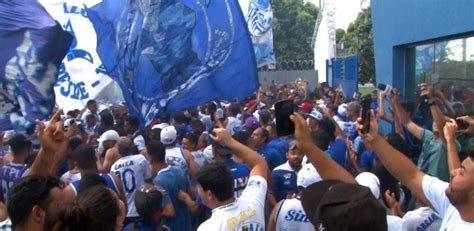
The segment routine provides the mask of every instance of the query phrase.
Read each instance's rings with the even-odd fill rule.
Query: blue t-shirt
[[[175,209],[175,215],[173,218],[163,219],[163,224],[171,228],[171,230],[192,230],[191,216],[185,204],[178,199],[178,194],[180,190],[184,191],[188,191],[190,184],[188,178],[185,174],[179,167],[174,166],[170,166],[166,168],[159,171],[157,175],[153,180],[153,184],[161,187],[165,189]]]
[[[1,195],[3,200],[1,200],[7,204],[8,193],[11,188],[15,182],[22,178],[25,174],[26,170],[28,169],[26,165],[24,164],[19,164],[11,163],[4,166],[0,169]]]
[[[364,151],[360,156],[360,157],[358,160],[358,162],[359,166],[365,168],[367,172],[368,170],[369,172],[373,169],[374,163],[374,162],[376,159],[377,158],[375,153],[374,152]]]
[[[340,138],[336,138],[333,142],[331,142],[329,146],[328,151],[330,154],[331,158],[335,161],[340,165],[345,168],[346,164],[346,150],[347,148],[344,139]]]
[[[270,170],[272,170],[285,162],[284,158],[274,149],[269,147],[266,145],[265,146],[258,150],[257,151],[258,153],[262,155],[267,162],[268,166],[269,166]]]
[[[286,199],[288,194],[298,193],[297,182],[297,173],[291,167],[287,161],[286,163],[279,166],[275,168],[272,172],[273,183],[273,187],[271,191],[277,200],[278,201]]]
[[[119,192],[119,191],[117,186],[111,174],[109,173],[102,173],[98,175],[105,181],[107,187],[114,191],[118,196]],[[77,196],[77,194],[80,188],[80,180],[78,180],[71,182],[71,184],[70,184],[72,188],[75,192]]]
[[[235,162],[231,159],[224,161],[224,164],[228,167],[232,174],[234,182],[234,195],[237,199],[239,197],[246,186],[249,178],[250,171],[249,167],[245,164],[240,164]]]

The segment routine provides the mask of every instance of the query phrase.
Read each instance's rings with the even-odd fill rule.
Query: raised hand
[[[309,128],[306,123],[305,119],[301,116],[301,114],[295,112],[294,114],[290,116],[290,118],[293,122],[295,125],[295,137],[299,147],[300,145],[302,148],[305,144],[312,143],[312,140],[310,136],[310,132]]]
[[[424,96],[427,97],[428,100],[431,100],[433,98],[432,91],[432,87],[431,85],[426,83],[423,83],[419,85],[419,87],[421,91],[421,92],[420,96]]]
[[[455,120],[454,119],[450,119],[445,125],[443,128],[444,135],[446,139],[446,140],[450,140],[455,139],[456,133],[458,129],[458,127]]]
[[[38,120],[36,122],[38,130],[39,138],[41,145],[41,147],[49,152],[53,152],[55,153],[60,151],[66,148],[68,138],[66,136],[63,129],[63,123],[60,119],[60,115],[62,114],[62,110],[57,110],[51,118],[47,125],[47,126],[42,122]]]
[[[215,128],[212,134],[210,134],[211,139],[223,145],[227,146],[232,140],[233,139],[229,132],[226,129],[222,128]]]
[[[363,131],[364,127],[362,118],[359,117],[357,120],[357,127],[359,135],[366,141],[370,142],[373,141],[376,136],[379,136],[378,131],[378,124],[376,120],[374,112],[371,109],[370,116],[370,129],[367,133],[363,133]]]

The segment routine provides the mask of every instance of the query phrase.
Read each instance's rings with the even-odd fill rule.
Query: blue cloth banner
[[[165,110],[170,114],[215,99],[244,99],[257,89],[258,81],[254,51],[246,23],[236,0],[105,0],[101,3],[87,10],[98,36],[98,53],[108,73],[120,86],[130,113],[138,116],[146,125],[161,111]]]
[[[275,64],[276,62],[275,56],[273,48],[273,34],[272,30],[273,24],[273,13],[271,5],[269,0],[239,0],[240,5],[246,20],[253,44],[256,57],[257,66],[260,67],[270,64]]]
[[[69,49],[72,37],[57,24],[36,0],[17,0],[15,1],[0,1],[0,126],[0,130],[6,130],[10,129],[21,130],[34,125],[34,119],[44,119],[50,114],[55,104],[53,87],[57,77],[59,65]]]

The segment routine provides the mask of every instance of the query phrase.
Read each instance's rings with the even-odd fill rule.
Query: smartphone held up
[[[370,95],[366,95],[362,97],[362,101],[361,103],[362,107],[361,114],[360,116],[363,122],[363,128],[362,132],[364,133],[368,133],[370,130],[370,121],[371,109],[372,99]]]
[[[276,127],[277,131],[277,136],[284,136],[294,134],[295,126],[293,122],[294,121],[291,121],[290,117],[293,113],[294,109],[294,105],[293,100],[281,100],[283,101],[276,102],[274,106],[275,110]]]

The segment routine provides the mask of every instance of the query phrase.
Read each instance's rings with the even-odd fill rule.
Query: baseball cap
[[[213,140],[211,141],[212,149],[214,149],[219,154],[223,156],[233,155],[233,151],[227,147]]]
[[[145,184],[137,190],[135,194],[134,200],[136,209],[140,216],[146,219],[149,218],[156,213],[161,210],[161,206],[163,197],[166,192],[163,188],[153,185],[149,184]]]
[[[317,171],[311,163],[302,166],[300,170],[297,175],[297,186],[300,187],[305,188],[309,186],[322,180],[322,179]]]
[[[176,140],[177,136],[177,132],[174,126],[168,126],[164,128],[163,128],[160,135],[160,141],[164,144],[170,144],[174,142]]]
[[[313,109],[313,105],[311,103],[307,102],[304,102],[300,104],[299,107],[301,109],[308,113],[310,113]]]
[[[224,112],[222,108],[218,108],[215,113],[214,116],[218,119],[224,119]]]
[[[264,109],[265,110],[259,110],[258,113],[260,121],[264,120],[265,121],[270,121],[271,117],[271,115],[269,111]]]
[[[110,140],[115,141],[117,141],[119,138],[120,137],[118,133],[114,130],[109,130],[105,132],[98,138],[100,139],[97,139],[99,143]]]
[[[363,186],[368,187],[374,196],[374,197],[378,199],[380,196],[380,183],[378,177],[372,173],[368,172],[363,172],[358,175],[357,176],[355,179],[358,183],[358,184]]]
[[[320,230],[336,230],[340,231],[353,230],[387,230],[386,210],[372,194],[368,188],[357,184],[350,184],[335,180],[324,180],[313,184],[302,190],[301,197],[303,207],[307,216],[315,227]]]
[[[346,104],[342,104],[340,105],[339,105],[337,110],[337,114],[341,117],[347,118],[348,114],[348,105]]]
[[[244,111],[245,110],[246,110],[252,107],[256,104],[256,100],[249,100],[245,105]]]
[[[317,120],[318,121],[322,120],[323,116],[323,114],[316,110],[314,110],[309,114],[309,118],[310,117]]]
[[[296,140],[294,140],[290,142],[288,146],[288,150],[292,150],[296,148],[297,148],[297,144]]]
[[[258,128],[259,124],[256,118],[252,116],[250,116],[246,118],[243,126],[248,129],[254,129]]]

